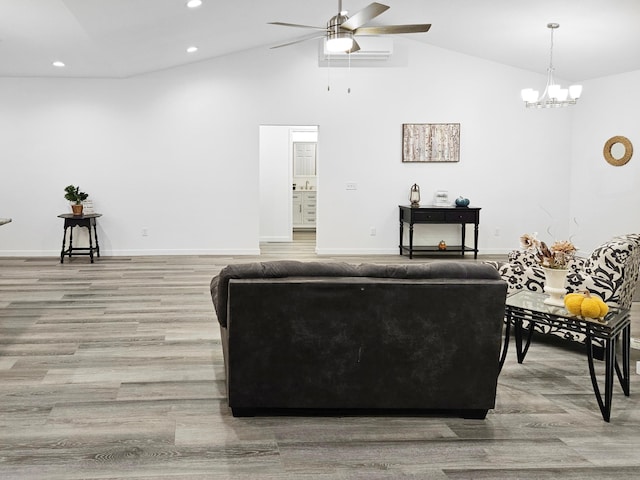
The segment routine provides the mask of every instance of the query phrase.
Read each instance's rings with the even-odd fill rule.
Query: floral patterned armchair
[[[598,247],[586,258],[575,257],[569,264],[569,272],[567,276],[567,293],[587,290],[600,296],[612,308],[630,308],[638,281],[640,269],[640,234],[627,234],[615,237]],[[497,269],[501,276],[508,284],[508,295],[523,289],[542,292],[544,287],[545,275],[534,254],[526,251],[514,250],[508,254],[508,262],[485,262]],[[583,341],[570,332],[559,332],[560,336],[572,340]]]
[[[630,308],[634,291],[638,280],[640,268],[640,234],[626,234],[612,239],[596,248],[587,258],[575,257],[569,265],[569,272],[567,280],[567,292],[586,291],[600,295],[609,306],[616,308]],[[508,254],[508,262],[484,262],[493,265],[508,284],[510,294],[523,289],[543,292],[545,276],[534,255],[527,251],[515,250]]]

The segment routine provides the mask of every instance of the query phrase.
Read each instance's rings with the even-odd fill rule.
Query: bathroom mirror
[[[316,176],[316,158],[317,142],[293,142],[293,172],[294,176]]]
[[[621,166],[627,163],[633,155],[633,147],[629,139],[623,136],[613,136],[605,144],[603,151],[604,159],[610,164],[616,166]]]

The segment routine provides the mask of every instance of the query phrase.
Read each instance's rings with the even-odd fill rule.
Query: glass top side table
[[[506,298],[506,329],[504,345],[500,360],[501,368],[507,353],[511,327],[513,327],[516,346],[517,363],[522,363],[530,346],[533,332],[542,327],[562,329],[584,334],[590,375],[595,395],[602,415],[605,421],[610,421],[614,371],[619,380],[625,395],[630,396],[630,373],[629,369],[630,357],[630,320],[629,309],[611,309],[603,320],[589,319],[572,315],[563,308],[543,304],[548,295],[530,291],[522,291]],[[605,374],[605,392],[602,396],[595,372],[593,349],[594,342],[604,348]],[[621,365],[616,353],[621,336]]]

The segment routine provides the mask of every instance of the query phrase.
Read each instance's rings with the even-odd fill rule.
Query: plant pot
[[[73,213],[74,216],[81,216],[83,213],[83,205],[81,204],[72,204],[71,206]]]

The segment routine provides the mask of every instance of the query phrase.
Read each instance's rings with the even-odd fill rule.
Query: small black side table
[[[58,215],[58,217],[64,219],[64,230],[60,262],[64,263],[64,256],[67,255],[71,258],[73,254],[78,255],[89,255],[91,263],[94,263],[94,251],[100,258],[100,251],[96,227],[96,218],[103,215],[94,213],[81,215],[65,214]],[[73,247],[73,228],[75,226],[88,228],[89,234],[89,247]],[[66,249],[66,234],[68,228],[72,228],[69,235],[69,245]],[[91,233],[93,227],[93,239]]]

